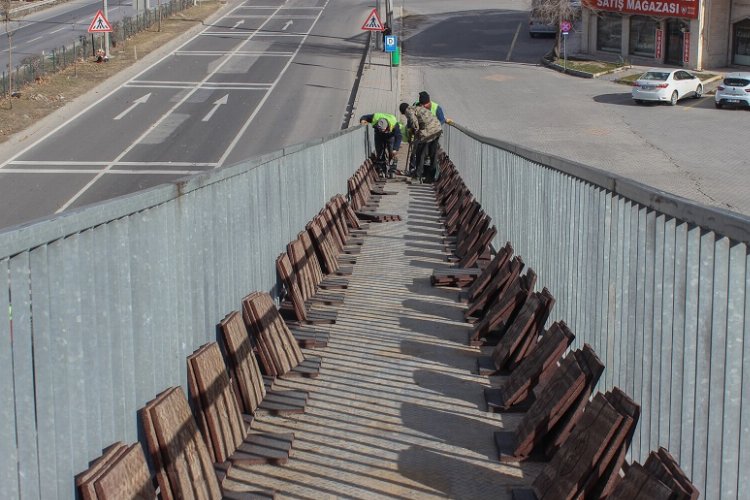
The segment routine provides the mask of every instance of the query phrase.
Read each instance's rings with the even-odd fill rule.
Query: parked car
[[[727,74],[720,85],[717,88],[715,96],[715,105],[717,109],[726,106],[750,107],[750,72],[737,72]]]
[[[544,21],[539,18],[533,16],[533,13],[529,19],[528,30],[529,28],[529,34],[532,38],[536,37],[540,35],[550,35],[554,36],[558,30],[558,25],[556,22],[550,23]]]
[[[690,96],[700,98],[703,93],[703,85],[699,78],[684,70],[679,69],[673,70],[656,68],[650,69],[635,81],[632,88],[632,98],[640,104],[646,101],[667,102],[675,106],[680,99]]]

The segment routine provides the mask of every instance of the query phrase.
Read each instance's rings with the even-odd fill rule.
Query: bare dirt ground
[[[43,79],[19,89],[20,97],[0,96],[0,143],[4,142],[14,135],[24,130],[103,82],[112,76],[131,66],[139,60],[196,25],[200,24],[224,4],[217,1],[204,1],[197,5],[161,22],[161,32],[154,26],[149,30],[142,32],[111,49],[111,60],[105,63],[96,63],[92,55],[80,60],[72,66],[58,73],[45,75]]]

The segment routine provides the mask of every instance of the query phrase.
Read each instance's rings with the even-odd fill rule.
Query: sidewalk
[[[373,44],[366,60],[353,108],[350,126],[355,126],[359,124],[359,118],[363,115],[378,112],[389,113],[399,117],[398,107],[401,101],[400,94],[400,84],[401,66],[391,67],[391,55],[380,49],[375,48]]]

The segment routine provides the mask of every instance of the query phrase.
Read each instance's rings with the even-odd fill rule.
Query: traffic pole
[[[110,34],[107,30],[105,33],[105,61],[108,61],[110,57]],[[109,20],[108,11],[108,5],[107,0],[103,0],[103,12],[105,19]]]

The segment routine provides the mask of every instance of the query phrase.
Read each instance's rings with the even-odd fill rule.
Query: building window
[[[655,55],[655,37],[657,26],[657,21],[647,17],[641,16],[631,16],[630,21],[629,54],[653,58]]]
[[[618,14],[603,13],[598,15],[597,24],[597,49],[601,51],[620,53],[622,50],[622,45],[621,41],[622,35],[622,16]]]
[[[735,25],[734,34],[734,45],[733,64],[746,65],[750,66],[750,19],[738,23]]]

